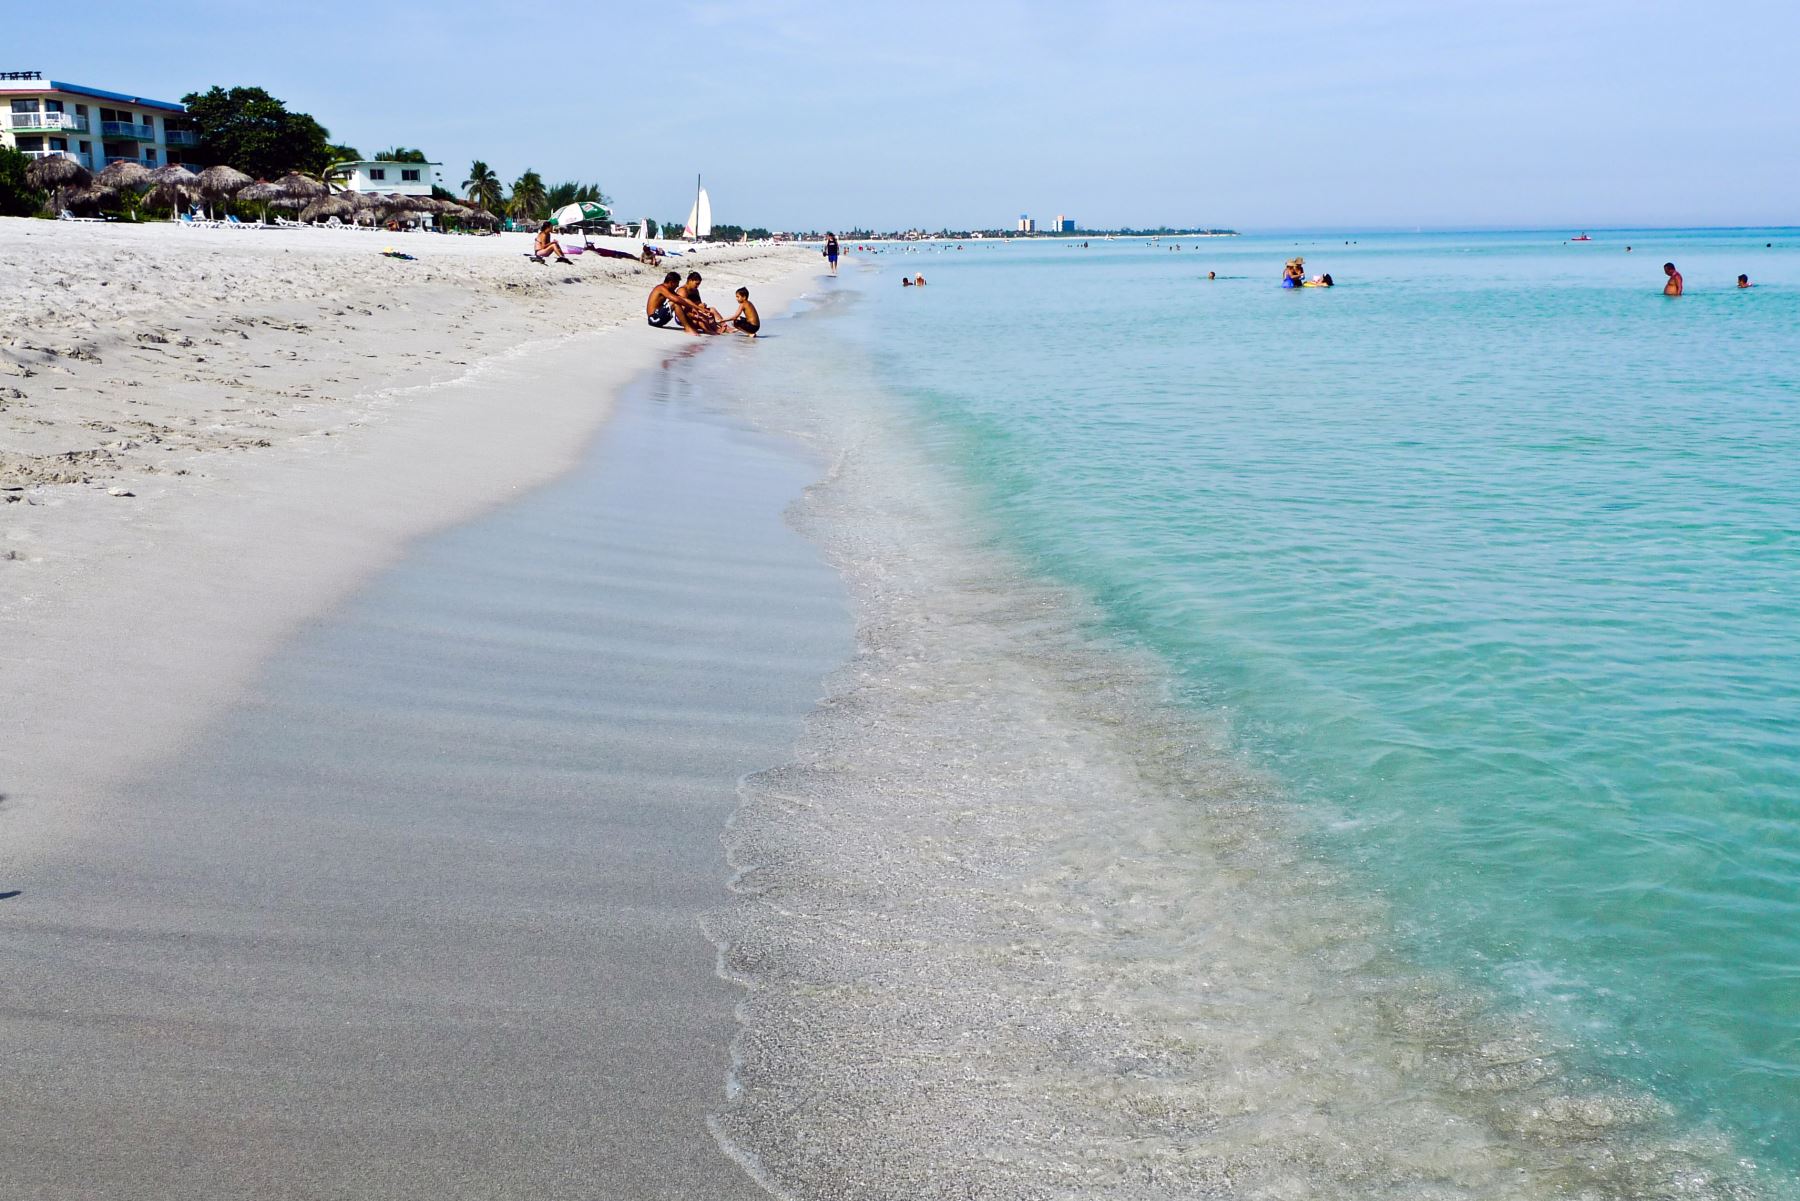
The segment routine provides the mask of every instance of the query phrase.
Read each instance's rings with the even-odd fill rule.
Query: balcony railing
[[[102,137],[129,138],[142,141],[154,141],[156,137],[155,130],[153,125],[119,121],[101,121]]]
[[[197,146],[199,136],[197,131],[189,130],[167,129],[166,126],[164,135],[166,144],[173,146]]]
[[[65,150],[25,150],[20,152],[27,158],[40,159],[55,157],[68,158],[77,162],[81,162],[80,156]]]
[[[0,115],[4,117],[8,128],[18,131],[71,131],[85,133],[89,130],[88,118],[65,112],[7,112]]]

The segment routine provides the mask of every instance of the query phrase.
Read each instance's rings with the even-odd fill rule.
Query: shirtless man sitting
[[[1681,296],[1683,292],[1683,278],[1672,262],[1666,262],[1663,269],[1668,280],[1662,293],[1667,296]]]
[[[722,314],[704,302],[699,291],[702,277],[698,271],[689,271],[686,281],[679,289],[679,294],[692,305],[691,316],[698,332],[716,334],[724,332],[725,324]]]
[[[669,272],[648,296],[646,303],[647,323],[653,327],[666,328],[673,320],[683,329],[694,334],[701,333],[694,323],[693,304],[679,290],[681,278],[678,272]]]

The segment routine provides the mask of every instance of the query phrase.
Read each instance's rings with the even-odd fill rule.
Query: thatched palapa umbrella
[[[117,196],[117,191],[96,180],[85,185],[75,185],[58,189],[56,196],[58,207],[84,213],[98,211],[100,207]]]
[[[84,187],[92,182],[92,174],[77,159],[61,154],[51,154],[44,157],[31,160],[26,167],[27,179],[33,187],[53,191]]]
[[[193,190],[198,189],[198,177],[191,169],[181,164],[167,164],[149,172],[149,179],[157,186],[173,186]]]
[[[284,199],[286,193],[277,185],[262,181],[258,181],[241,187],[236,194],[236,199],[242,202],[263,205],[263,223],[267,224],[269,207]]]
[[[324,184],[313,178],[297,172],[290,172],[274,182],[286,196],[306,200],[324,197],[330,194],[330,189]]]
[[[312,222],[332,217],[345,218],[352,216],[355,211],[354,203],[342,196],[320,196],[310,201],[300,212],[299,219],[304,222]]]
[[[353,220],[359,224],[374,225],[378,220],[380,210],[382,206],[378,196],[353,191],[340,194],[342,198],[350,202],[353,208]]]
[[[200,172],[197,178],[199,189],[209,200],[228,198],[253,182],[252,177],[227,165],[214,165]]]
[[[107,165],[101,172],[97,178],[98,183],[115,190],[142,189],[150,186],[152,174],[150,170],[138,161],[127,159],[120,159]]]
[[[198,177],[191,170],[179,164],[168,164],[151,171],[147,179],[153,186],[146,198],[146,203],[156,207],[169,207],[173,219],[178,208],[198,195]]]

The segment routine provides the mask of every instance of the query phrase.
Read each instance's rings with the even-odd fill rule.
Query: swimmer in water
[[[1666,262],[1663,267],[1667,281],[1662,293],[1667,296],[1678,297],[1683,295],[1683,278],[1672,262]]]
[[[1749,280],[1746,274],[1740,274],[1737,278],[1737,287],[1740,289],[1747,289],[1754,286]]]

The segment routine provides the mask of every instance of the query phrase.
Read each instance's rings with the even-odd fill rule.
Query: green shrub
[[[31,216],[41,211],[48,200],[44,192],[31,186],[26,175],[26,166],[30,160],[22,152],[6,147],[0,147],[0,216]]]

